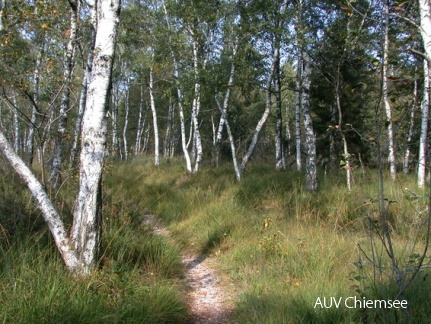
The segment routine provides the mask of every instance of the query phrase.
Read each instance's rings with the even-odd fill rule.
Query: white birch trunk
[[[431,61],[431,1],[429,0],[419,0],[420,18],[420,30],[423,41],[426,57],[428,61]]]
[[[121,149],[119,144],[118,133],[118,112],[119,96],[118,91],[119,93],[118,85],[113,87],[112,96],[112,116],[111,123],[112,135],[111,133],[112,141],[112,147],[111,154],[116,157],[121,156]]]
[[[302,95],[302,71],[303,67],[302,52],[298,56],[298,62],[296,80],[295,104],[295,136],[296,158],[296,167],[298,171],[302,171],[302,165],[301,142],[301,111],[302,101],[301,103]]]
[[[154,144],[154,163],[156,166],[160,165],[159,140],[158,122],[157,117],[157,113],[155,103],[154,94],[153,89],[154,91],[153,69],[154,68],[150,68],[149,83],[150,105],[152,113],[153,118],[153,122]]]
[[[311,82],[311,65],[309,56],[303,51],[303,61],[302,90],[302,110],[303,120],[305,131],[305,138],[306,160],[306,173],[305,188],[309,191],[313,192],[317,191],[317,169],[315,136],[311,116],[309,98],[309,94]]]
[[[415,75],[414,85],[413,96],[413,100],[411,108],[410,113],[409,127],[407,137],[407,145],[404,156],[403,171],[404,174],[408,174],[410,170],[410,157],[411,153],[410,148],[410,144],[413,138],[415,126],[415,117],[417,108],[418,94],[418,83]]]
[[[216,97],[216,102],[219,109],[222,115],[222,117],[226,126],[226,129],[228,134],[229,142],[231,147],[231,151],[234,168],[236,178],[238,182],[241,180],[241,173],[236,155],[236,151],[234,139],[232,134],[226,114],[226,112],[220,104]]]
[[[275,97],[276,105],[275,103],[276,117],[277,119],[276,124],[275,147],[276,170],[286,170],[286,165],[284,149],[283,141],[283,137],[282,106],[281,92],[280,71],[280,64],[279,59],[276,64],[276,69],[274,77],[274,87]]]
[[[74,55],[76,43],[77,31],[77,24],[79,16],[80,5],[80,1],[69,1],[70,7],[70,35],[66,46],[64,60],[63,87],[60,104],[58,119],[58,125],[53,156],[51,165],[49,182],[53,187],[57,186],[60,179],[64,152],[65,140],[65,135],[67,123],[67,115],[70,104],[70,96],[71,90],[70,88],[74,62]]]
[[[34,152],[34,138],[36,123],[36,113],[37,107],[39,100],[39,92],[40,74],[40,70],[42,59],[44,54],[45,46],[45,42],[42,40],[42,44],[37,56],[35,64],[35,69],[33,75],[34,80],[33,87],[33,91],[34,91],[32,103],[30,122],[28,133],[27,141],[26,146],[27,144],[28,163],[30,166],[33,164]]]
[[[67,268],[71,271],[81,272],[82,270],[81,262],[79,260],[60,216],[53,205],[43,187],[31,171],[14,151],[8,142],[2,131],[0,131],[0,149],[3,154],[28,187],[40,210],[41,210],[43,217],[47,224],[59,250]]]
[[[384,1],[385,19],[384,30],[385,34],[384,39],[383,58],[382,81],[382,92],[386,115],[388,127],[387,126],[388,142],[388,159],[390,170],[390,175],[392,180],[396,180],[396,167],[394,141],[394,136],[392,116],[392,111],[389,98],[389,91],[388,86],[389,81],[388,77],[389,61],[388,56],[389,58],[389,6],[388,1]]]
[[[111,84],[111,78],[115,49],[115,44],[121,5],[121,0],[97,0],[97,25],[94,56],[91,81],[88,88],[86,108],[83,119],[81,139],[80,170],[79,190],[74,210],[74,218],[71,235],[74,246],[79,259],[82,263],[85,272],[89,272],[97,264],[101,233],[101,213],[102,209],[101,200],[101,184],[107,137],[107,119],[108,97]]]
[[[128,125],[130,106],[130,81],[128,78],[127,85],[126,95],[125,104],[125,117],[122,136],[123,134],[123,141],[124,159],[128,161],[128,148],[127,135]]]
[[[424,92],[421,106],[422,116],[420,138],[418,176],[418,187],[422,189],[425,185],[426,159],[426,152],[428,140],[428,123],[429,111],[430,89],[430,66],[429,62],[431,61],[431,0],[419,0],[420,18],[420,30],[423,41],[425,51],[426,59],[424,62]]]
[[[177,91],[180,122],[181,139],[181,143],[184,156],[186,163],[186,167],[187,173],[192,173],[191,159],[188,150],[186,141],[186,137],[184,111],[182,103],[183,97],[182,92],[179,85],[179,72],[178,65],[174,51],[171,48],[171,53],[173,61],[174,75],[175,83]],[[172,29],[170,24],[169,19],[168,13],[164,1],[163,3],[163,8],[165,16],[165,20],[167,24],[169,31],[173,30]],[[169,37],[169,41],[172,42],[171,37]]]
[[[351,174],[350,155],[348,150],[348,146],[346,138],[343,130],[342,109],[341,111],[340,87],[339,80],[337,80],[336,83],[336,90],[335,88],[336,96],[336,104],[338,112],[338,131],[342,140],[343,146],[343,156],[345,164],[344,164],[343,168],[345,169],[346,173],[346,180],[347,188],[350,193],[351,189]],[[338,79],[340,76],[340,72],[338,69]]]
[[[198,119],[201,102],[201,86],[199,78],[198,59],[198,44],[196,40],[193,43],[193,51],[194,73],[195,80],[194,91],[194,95],[192,107],[192,115],[191,117],[193,125],[193,143],[195,146],[196,151],[196,155],[195,164],[193,169],[193,173],[197,173],[199,169],[200,164],[202,160],[202,156],[203,152],[200,132],[199,127],[199,123]]]
[[[19,155],[20,147],[20,129],[18,111],[18,103],[15,95],[14,94],[13,99],[14,106],[13,113],[13,120],[14,138],[13,147],[16,153]]]
[[[135,146],[134,153],[136,157],[140,152],[141,148],[141,140],[143,128],[142,118],[143,114],[144,101],[143,94],[144,96],[143,85],[141,85],[140,90],[140,96],[139,111],[137,127],[137,132],[135,142]]]
[[[172,157],[172,142],[173,142],[172,138],[174,114],[174,106],[170,96],[169,101],[168,112],[166,130],[165,134],[164,147],[164,156],[167,158]]]
[[[88,85],[90,81],[93,58],[96,23],[95,0],[88,0],[87,2],[90,8],[91,26],[91,45],[89,51],[87,55],[87,60],[83,79],[82,79],[80,96],[78,110],[77,115],[75,121],[75,125],[72,145],[69,163],[69,171],[73,170],[75,162],[79,147],[79,136],[81,132],[82,120],[86,104],[87,94]]]
[[[234,45],[231,60],[232,60],[230,73],[226,91],[221,112],[221,114],[214,141],[212,166],[218,166],[218,163],[220,151],[220,146],[222,139],[222,134],[224,125],[226,121],[227,111],[230,97],[231,89],[234,83],[235,71],[235,65],[234,60],[236,56],[238,47],[238,39]]]
[[[425,188],[426,172],[426,165],[427,161],[426,157],[427,155],[428,133],[429,114],[430,92],[430,76],[429,63],[424,59],[424,86],[423,97],[421,105],[421,125],[419,146],[418,167],[418,188]]]
[[[243,157],[240,169],[241,174],[243,174],[249,159],[254,151],[257,143],[259,134],[267,119],[270,113],[271,109],[271,86],[275,71],[275,67],[279,56],[279,49],[275,48],[273,53],[272,64],[271,69],[266,82],[266,99],[265,108],[264,112],[259,121],[253,133],[251,142],[248,148],[246,153]]]

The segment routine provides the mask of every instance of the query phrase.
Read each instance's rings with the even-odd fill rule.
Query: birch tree
[[[179,72],[178,59],[173,47],[173,37],[171,36],[173,29],[168,12],[164,1],[163,4],[163,8],[164,16],[168,31],[169,35],[168,39],[169,41],[169,50],[172,58],[173,68],[173,72],[174,82],[177,94],[178,106],[180,121],[181,145],[183,153],[186,163],[186,167],[187,173],[192,173],[192,169],[191,160],[187,145],[186,132],[185,119],[183,103],[183,93],[180,86],[179,77]]]
[[[81,274],[88,274],[97,264],[101,233],[101,183],[106,143],[106,117],[111,76],[117,30],[121,4],[121,0],[98,0],[96,4],[97,24],[95,39],[95,50],[91,78],[89,85],[86,108],[83,120],[81,142],[79,190],[74,209],[73,225],[70,234],[68,234],[60,216],[53,205],[41,184],[30,170],[14,151],[1,130],[0,131],[0,150],[15,170],[27,185],[44,217],[68,270]]]
[[[423,69],[424,67],[424,83],[423,96],[421,104],[421,124],[419,145],[418,168],[418,188],[425,188],[426,170],[426,159],[428,139],[429,114],[430,94],[430,68],[429,61],[424,60]]]
[[[156,166],[160,165],[160,161],[159,136],[159,132],[158,125],[157,114],[154,95],[154,83],[153,72],[153,68],[151,65],[149,73],[149,86],[150,104],[153,120],[154,145],[154,163]],[[153,56],[153,62],[154,60],[154,53]]]
[[[95,0],[88,0],[87,3],[89,7],[90,13],[90,27],[91,33],[89,50],[87,56],[87,60],[85,66],[84,76],[82,80],[81,87],[78,109],[77,115],[75,120],[75,124],[74,133],[70,157],[69,171],[73,169],[79,147],[79,136],[81,132],[82,120],[86,104],[87,96],[88,85],[90,81],[93,58],[96,23]]]
[[[271,63],[265,86],[265,109],[254,130],[252,135],[251,140],[246,152],[243,157],[240,168],[241,173],[243,173],[250,158],[256,146],[260,132],[266,121],[271,111],[272,101],[271,103],[272,91],[272,85],[277,72],[280,72],[279,64],[280,66],[281,37],[280,33],[286,21],[285,13],[286,13],[288,2],[284,0],[273,4],[275,5],[273,17],[275,25],[273,26],[269,26],[267,31],[270,36],[271,41],[270,45],[272,49],[271,58]],[[284,164],[284,160],[282,152],[278,153],[280,160],[276,163],[282,165]],[[281,144],[281,137],[280,140],[280,150],[282,149]],[[281,104],[281,99],[279,103]]]
[[[403,168],[403,172],[404,174],[408,174],[410,170],[410,159],[411,153],[410,144],[413,138],[413,137],[415,130],[415,118],[418,102],[418,81],[415,72],[414,87],[413,94],[413,98],[410,110],[410,114],[408,131],[407,136],[407,146],[404,155]]]
[[[430,76],[431,46],[431,0],[419,0],[420,16],[420,30],[425,51],[424,70],[424,88],[421,106],[421,114],[422,112],[421,122],[419,154],[418,179],[418,187],[422,189],[425,185],[426,163],[426,155],[428,139],[428,120],[429,114],[430,92]]]
[[[66,45],[64,59],[63,89],[62,90],[59,111],[57,132],[55,140],[54,152],[52,158],[49,182],[54,186],[58,185],[63,160],[65,141],[65,136],[67,121],[67,114],[70,106],[71,82],[73,70],[76,44],[78,19],[80,11],[80,1],[75,1],[69,0],[70,8],[70,25],[68,41]]]
[[[395,157],[394,132],[393,128],[394,128],[392,117],[392,110],[389,98],[389,78],[388,80],[389,63],[389,2],[386,0],[384,2],[384,36],[383,55],[382,78],[382,92],[384,105],[387,119],[388,149],[388,159],[390,170],[391,179],[394,180],[396,179],[396,164]]]
[[[310,58],[307,53],[303,52],[301,61],[303,62],[302,79],[302,94],[301,103],[303,120],[305,135],[305,141],[304,143],[306,154],[305,175],[306,173],[305,184],[305,188],[309,191],[313,192],[317,191],[317,172],[316,149],[316,140],[313,127],[310,108],[310,95],[309,95],[311,83],[311,73],[312,71]]]

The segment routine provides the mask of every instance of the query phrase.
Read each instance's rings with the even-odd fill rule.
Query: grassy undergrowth
[[[385,309],[349,309],[344,307],[325,309],[314,307],[318,297],[348,298],[354,296],[370,299],[394,299],[397,295],[393,285],[381,273],[377,276],[371,263],[358,249],[358,244],[370,257],[371,251],[369,228],[366,221],[367,216],[378,226],[377,184],[372,170],[364,175],[356,174],[352,192],[346,190],[344,175],[341,171],[321,176],[320,189],[317,194],[310,194],[303,189],[303,176],[295,171],[275,172],[271,166],[254,166],[249,169],[240,184],[236,182],[230,164],[216,169],[205,169],[193,176],[185,175],[182,163],[172,161],[156,168],[147,162],[138,160],[113,168],[107,180],[132,197],[138,214],[148,212],[155,213],[167,223],[181,247],[198,253],[209,254],[217,258],[219,270],[228,276],[232,284],[226,287],[237,291],[236,308],[233,321],[239,323],[301,323],[402,322],[403,312]],[[420,252],[424,238],[422,228],[426,213],[426,193],[417,191],[414,176],[399,175],[397,182],[386,181],[385,193],[390,203],[391,228],[400,263],[412,266],[411,254]],[[431,305],[431,286],[426,272],[421,272],[406,293],[415,321],[429,320],[431,316],[426,311]],[[383,256],[379,257],[382,269],[389,269],[388,259]],[[375,248],[381,256],[381,248],[377,243]]]
[[[2,182],[0,186],[0,322],[7,323],[185,323],[188,316],[184,292],[179,280],[183,272],[178,246],[165,238],[153,235],[133,208],[133,202],[127,194],[119,195],[108,188],[105,192],[103,240],[103,254],[100,270],[91,277],[78,279],[71,276],[66,272],[54,243],[23,184],[13,176],[2,174]],[[55,200],[67,223],[73,204],[73,190],[64,187]],[[73,188],[73,183],[67,185]]]
[[[373,171],[364,175],[356,174],[351,192],[347,192],[343,174],[336,172],[321,177],[319,192],[312,195],[303,189],[303,176],[295,171],[275,172],[271,166],[251,166],[240,183],[236,182],[230,164],[216,169],[203,169],[197,175],[186,175],[182,161],[173,160],[155,168],[149,160],[138,159],[127,163],[115,163],[107,166],[104,181],[104,223],[102,268],[95,277],[77,281],[66,274],[48,234],[25,189],[9,177],[1,183],[0,228],[0,320],[7,322],[96,322],[185,323],[187,316],[183,289],[177,282],[183,270],[180,261],[180,250],[189,250],[214,257],[221,273],[229,279],[225,287],[237,293],[232,323],[303,323],[402,322],[403,315],[400,311],[376,309],[321,308],[316,306],[317,298],[364,297],[371,299],[393,299],[397,296],[393,284],[372,266],[371,262],[358,250],[358,243],[369,257],[372,253],[367,217],[377,223],[377,185]],[[400,264],[414,265],[414,253],[418,253],[424,241],[422,228],[426,213],[426,193],[417,191],[413,176],[399,175],[397,182],[386,181],[385,193],[390,203],[391,230]],[[421,272],[405,293],[415,322],[428,322],[431,316],[428,311],[431,306],[431,287],[427,272]],[[173,234],[174,241],[153,235],[143,223],[143,216],[151,212],[164,220]],[[71,190],[66,189],[55,200],[65,215],[72,209]],[[388,261],[382,256],[379,260],[382,270],[388,270]],[[381,256],[381,247],[375,245],[374,252]]]

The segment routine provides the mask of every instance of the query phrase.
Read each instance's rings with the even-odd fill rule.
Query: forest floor
[[[182,281],[188,292],[188,305],[190,312],[189,324],[219,324],[228,323],[229,317],[233,308],[233,294],[230,289],[226,289],[226,278],[221,278],[215,269],[214,263],[218,261],[207,255],[197,255],[184,252],[181,257],[186,271]],[[157,235],[170,236],[170,232],[154,214],[146,214],[144,217],[144,224],[152,228],[153,232]]]

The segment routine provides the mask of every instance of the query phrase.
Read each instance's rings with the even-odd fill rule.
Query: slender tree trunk
[[[54,187],[58,185],[60,178],[64,152],[66,127],[67,123],[67,115],[70,104],[70,94],[71,90],[70,88],[74,62],[74,56],[77,33],[77,24],[79,16],[80,1],[69,1],[70,7],[70,35],[66,47],[64,61],[63,88],[62,92],[58,118],[58,126],[55,141],[54,151],[51,165],[49,182]]]
[[[332,129],[329,136],[329,167],[331,170],[335,170],[339,164],[340,163],[337,163],[336,155],[335,134],[336,130]],[[337,108],[333,104],[330,109],[332,110],[330,111],[331,117],[331,124],[332,126],[336,125],[336,116]]]
[[[118,26],[121,4],[121,0],[97,0],[97,28],[95,44],[96,51],[94,56],[91,81],[88,88],[87,103],[83,119],[81,139],[80,170],[79,190],[74,211],[74,218],[71,235],[75,250],[84,267],[84,272],[88,272],[97,265],[101,234],[102,211],[101,198],[101,184],[107,137],[107,113],[111,83],[112,68],[114,59],[116,37]]]
[[[158,126],[157,113],[155,104],[154,93],[153,94],[154,87],[153,74],[153,70],[151,67],[150,70],[149,83],[150,105],[151,109],[153,118],[153,122],[154,144],[154,158],[155,158],[154,162],[157,167],[160,163],[159,142],[159,135]]]
[[[286,165],[284,149],[283,140],[283,135],[282,128],[283,130],[282,113],[281,85],[280,74],[280,60],[278,59],[275,66],[274,81],[274,85],[275,103],[276,101],[275,109],[276,119],[277,117],[276,124],[275,146],[276,170],[286,170]],[[277,45],[279,48],[280,44]]]
[[[343,128],[342,112],[341,107],[340,82],[339,77],[340,79],[340,72],[338,67],[336,86],[335,92],[336,94],[336,103],[338,114],[338,131],[341,137],[343,145],[343,156],[344,164],[343,168],[345,169],[346,173],[346,182],[348,191],[351,191],[351,174],[350,155],[348,149],[347,139],[346,139]]]
[[[216,97],[216,102],[219,109],[222,115],[222,117],[226,126],[226,128],[231,148],[231,151],[234,168],[235,174],[237,181],[241,181],[241,173],[236,155],[236,151],[234,139],[232,134],[226,114],[226,110],[222,109],[225,108],[221,106],[219,102]]]
[[[114,86],[113,90],[112,101],[112,117],[111,121],[112,137],[111,135],[112,141],[112,146],[111,155],[117,157],[121,156],[121,150],[118,137],[118,114],[119,96],[119,92],[118,85]]]
[[[409,127],[407,137],[407,145],[404,156],[403,171],[403,173],[408,174],[410,170],[410,157],[411,153],[410,148],[410,144],[413,138],[415,125],[414,120],[415,122],[415,117],[417,108],[418,94],[418,83],[416,78],[415,76],[414,85],[413,96],[413,100],[411,108],[410,113]]]
[[[302,71],[303,67],[302,52],[298,58],[296,80],[295,104],[295,136],[296,158],[296,167],[298,171],[301,171],[302,167],[301,140],[301,113],[302,101],[301,103],[302,95]]]
[[[302,53],[303,59],[302,88],[302,110],[303,120],[305,132],[305,142],[304,144],[306,152],[306,166],[305,173],[306,171],[305,188],[309,191],[313,192],[317,191],[317,169],[315,136],[313,127],[312,122],[310,109],[309,94],[311,82],[311,64],[309,56],[304,52]]]
[[[137,129],[137,130],[135,142],[135,146],[134,153],[136,157],[140,152],[141,148],[141,140],[143,128],[142,118],[143,118],[144,98],[143,99],[144,93],[143,85],[141,83],[140,92],[139,112],[138,118]]]
[[[69,164],[69,170],[72,171],[74,167],[79,148],[79,136],[81,132],[82,120],[85,108],[87,97],[88,83],[89,85],[91,74],[91,70],[93,61],[93,57],[96,23],[95,0],[88,0],[87,2],[90,8],[91,24],[91,44],[87,56],[87,60],[85,68],[84,76],[82,80],[81,87],[79,103],[77,115],[75,121],[75,125],[72,145]]]
[[[177,91],[178,101],[178,105],[180,121],[181,139],[182,148],[185,160],[186,160],[186,168],[188,174],[192,172],[191,160],[190,155],[188,151],[186,140],[185,122],[183,104],[182,106],[183,97],[182,92],[179,85],[179,72],[178,65],[174,51],[173,51],[171,47],[171,53],[173,61],[174,75],[175,83]],[[170,31],[172,30],[167,10],[164,1],[163,4],[163,8],[168,29]],[[169,37],[169,43],[171,43],[171,37]]]
[[[237,41],[233,48],[233,51],[231,59],[232,60],[230,73],[226,91],[223,103],[220,119],[215,137],[212,157],[212,166],[218,166],[220,151],[220,144],[221,146],[223,128],[226,120],[228,106],[230,97],[231,89],[234,83],[235,71],[235,65],[234,60],[236,56],[238,47],[238,41]]]
[[[13,147],[16,153],[19,155],[20,149],[20,130],[19,117],[18,106],[17,97],[15,94],[13,97],[14,108],[13,111],[13,126],[14,134],[13,139],[14,139],[13,143]]]
[[[290,123],[290,110],[291,108],[289,104],[287,104],[285,110],[286,119],[285,122],[285,127],[286,131],[285,132],[285,140],[287,144],[287,146],[286,150],[287,156],[291,156],[292,152],[292,144],[291,146],[292,139],[292,135]]]
[[[123,129],[123,141],[124,159],[128,161],[128,146],[127,137],[128,123],[130,107],[130,81],[128,78],[127,85],[126,95],[125,104],[125,119]]]
[[[428,121],[430,97],[430,80],[431,42],[431,0],[419,0],[420,18],[420,30],[424,46],[426,59],[424,62],[424,92],[421,106],[422,116],[420,139],[418,177],[418,187],[422,189],[425,185],[426,156],[426,152],[428,140]]]
[[[196,157],[195,164],[193,169],[193,173],[197,173],[199,169],[200,164],[202,160],[203,149],[202,148],[202,142],[199,127],[199,122],[198,118],[200,109],[201,99],[201,84],[199,78],[198,55],[198,44],[196,40],[193,43],[193,55],[195,84],[194,87],[194,95],[192,107],[192,112],[193,134],[193,143],[195,147],[196,151]]]
[[[171,96],[169,99],[168,110],[167,122],[165,136],[164,144],[163,153],[166,158],[173,157],[171,156],[172,150],[172,137],[174,114],[174,107]]]
[[[382,81],[382,91],[387,120],[388,146],[389,151],[388,156],[388,163],[389,161],[391,179],[394,180],[396,179],[396,165],[395,156],[394,135],[392,115],[392,111],[389,98],[389,87],[388,89],[389,81],[388,77],[389,63],[389,5],[388,0],[384,2],[385,17],[384,32],[385,34],[384,39],[383,58]]]
[[[429,114],[430,94],[430,66],[426,59],[424,62],[424,86],[423,97],[421,105],[421,114],[422,112],[421,121],[421,125],[419,146],[418,169],[418,188],[425,188],[426,170],[426,165],[427,161],[426,157],[427,155],[428,133]]]
[[[31,112],[30,122],[27,140],[27,145],[28,163],[31,167],[33,163],[34,153],[34,144],[35,139],[34,138],[36,127],[36,114],[38,107],[37,107],[39,100],[39,91],[40,75],[40,71],[43,55],[44,57],[45,45],[45,41],[43,40],[35,62],[35,69],[33,75],[34,80],[33,87],[33,92],[34,90],[33,96]]]
[[[245,155],[243,157],[242,162],[240,168],[240,173],[243,174],[245,170],[247,164],[256,146],[260,132],[266,121],[270,113],[271,109],[271,86],[275,71],[276,67],[276,63],[279,58],[279,48],[275,47],[274,50],[272,60],[272,65],[266,83],[266,99],[265,108],[264,112],[259,121],[252,135],[251,143],[250,144]]]

